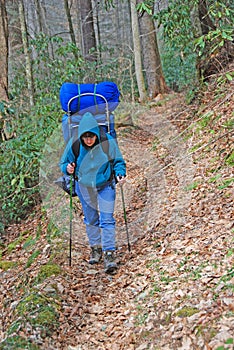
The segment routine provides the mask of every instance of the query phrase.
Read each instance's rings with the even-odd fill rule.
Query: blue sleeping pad
[[[103,82],[96,84],[78,84],[67,82],[63,83],[60,89],[60,102],[63,110],[66,112],[71,114],[78,113],[82,115],[87,112],[97,115],[106,113],[106,101],[108,104],[108,109],[111,113],[115,110],[119,103],[119,99],[120,93],[117,86],[114,82]],[[89,94],[91,95],[77,96],[81,94]]]

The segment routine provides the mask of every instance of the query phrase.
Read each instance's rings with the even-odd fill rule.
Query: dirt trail
[[[41,222],[42,232],[38,248],[43,252],[38,263],[25,270],[24,266],[31,252],[22,254],[22,244],[10,258],[21,261],[17,274],[12,270],[1,273],[0,304],[4,306],[1,312],[4,323],[0,329],[0,336],[5,337],[8,323],[13,320],[14,310],[23,293],[22,285],[32,285],[32,289],[46,295],[59,294],[59,325],[52,335],[42,339],[39,331],[25,326],[25,335],[45,350],[144,350],[148,349],[173,350],[213,350],[233,336],[233,279],[231,267],[233,263],[230,251],[233,241],[231,218],[233,218],[230,190],[229,186],[221,191],[202,183],[198,192],[186,190],[198,176],[203,176],[203,169],[207,168],[207,164],[197,164],[188,152],[187,142],[175,126],[184,108],[181,96],[175,96],[164,104],[153,107],[146,113],[142,114],[134,127],[119,129],[119,144],[128,165],[128,179],[124,189],[131,246],[131,253],[127,250],[126,235],[120,193],[117,189],[116,217],[117,223],[117,240],[118,246],[117,257],[119,268],[116,275],[110,277],[104,273],[102,264],[93,267],[88,264],[89,250],[79,203],[74,199],[72,267],[68,266],[67,252],[68,242],[69,200],[62,194],[54,199],[48,198],[47,214],[65,233],[63,240],[59,238],[54,243],[48,244],[47,233],[43,231],[43,221]],[[62,267],[63,275],[51,276],[35,287],[32,283],[41,266],[54,254],[54,261]],[[33,218],[27,228],[27,222],[24,229],[30,230]],[[59,202],[63,203],[62,210],[58,212]],[[226,169],[226,179],[230,175]]]
[[[160,212],[162,211],[162,204],[169,201],[170,192],[168,192],[166,197],[162,187],[162,182],[164,179],[164,189],[170,190],[170,187],[177,186],[177,192],[174,204],[171,208],[171,215],[168,219],[168,232],[171,232],[171,225],[178,225],[183,224],[187,221],[184,215],[184,210],[190,202],[190,194],[184,190],[192,181],[194,174],[194,166],[191,155],[188,154],[187,150],[187,146],[176,127],[172,124],[171,119],[177,117],[177,112],[181,106],[177,99],[177,104],[173,101],[167,103],[164,110],[153,111],[147,114],[143,119],[143,123],[142,127],[153,135],[153,136],[164,150],[163,150],[166,161],[163,165],[157,165],[155,161],[150,161],[150,165],[146,171],[147,176],[150,180],[150,184],[149,191],[152,203],[148,206],[153,209],[153,213]],[[158,208],[153,208],[157,202]],[[157,185],[158,191],[154,190]],[[160,181],[160,185],[158,187],[158,181]]]
[[[186,217],[184,213],[191,196],[183,190],[192,180],[194,172],[192,160],[187,156],[186,147],[178,132],[167,117],[169,108],[171,113],[176,113],[178,102],[172,101],[163,108],[155,109],[143,117],[140,128],[125,137],[121,137],[119,143],[128,164],[129,172],[128,181],[124,189],[127,208],[132,249],[131,253],[127,252],[125,227],[122,218],[121,200],[118,193],[117,206],[117,230],[119,269],[118,274],[112,277],[104,275],[102,266],[89,268],[86,261],[89,249],[79,247],[80,237],[74,244],[73,266],[71,279],[65,289],[71,289],[71,305],[67,305],[72,314],[68,328],[72,325],[74,329],[74,334],[72,338],[72,346],[78,345],[77,349],[136,349],[135,340],[136,336],[135,321],[138,316],[137,299],[143,297],[151,282],[150,271],[146,268],[147,262],[158,257],[157,241],[156,237],[160,236],[161,249],[166,250],[166,236],[176,231],[177,227],[186,224]],[[163,148],[162,161],[159,160],[153,150],[154,140],[157,140],[157,145]],[[163,220],[165,226],[163,230],[156,230]],[[77,294],[77,305],[74,306],[74,289]],[[81,267],[82,257],[84,262]],[[70,269],[67,274],[71,274]]]

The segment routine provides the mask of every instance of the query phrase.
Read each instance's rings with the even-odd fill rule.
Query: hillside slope
[[[233,194],[233,104],[233,81],[228,81],[224,75],[220,84],[214,83],[190,105],[185,104],[183,95],[165,96],[162,100],[153,102],[144,112],[134,114],[134,126],[118,128],[120,146],[128,165],[128,180],[124,189],[131,246],[131,252],[127,248],[127,241],[120,194],[118,189],[116,213],[119,269],[116,275],[110,277],[104,273],[102,264],[94,267],[87,263],[89,252],[79,203],[74,200],[72,267],[67,263],[69,230],[67,224],[62,232],[59,223],[58,203],[51,216],[50,209],[37,208],[24,223],[10,227],[2,245],[0,267],[0,304],[1,308],[0,339],[0,349],[30,349],[63,350],[122,349],[131,350],[158,349],[162,350],[233,349],[234,319],[233,235],[234,231]],[[69,199],[62,194],[65,205],[69,209]]]

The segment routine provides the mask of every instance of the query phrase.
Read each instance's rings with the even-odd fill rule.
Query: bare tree
[[[85,58],[90,61],[95,61],[97,58],[97,52],[95,36],[94,27],[93,13],[92,8],[92,1],[90,0],[78,0],[80,16],[81,24],[81,44],[82,52]],[[93,52],[90,51],[92,50]]]
[[[33,3],[33,7],[35,6],[37,17],[38,27],[39,32],[41,32],[49,36],[50,35],[50,31],[46,21],[46,17],[45,6],[44,2],[41,0],[33,0],[35,1],[35,5]]]
[[[19,16],[20,20],[21,28],[22,39],[24,52],[26,65],[26,77],[28,90],[29,96],[29,102],[32,107],[34,104],[34,89],[33,78],[31,60],[30,53],[28,47],[28,43],[27,30],[24,13],[24,7],[23,0],[19,0],[18,7],[19,5]]]
[[[76,46],[76,42],[75,35],[74,31],[73,26],[70,10],[68,0],[64,0],[64,5],[67,18],[68,19],[69,29],[70,34],[72,43]],[[75,50],[74,55],[77,60],[78,58],[78,56]]]
[[[133,39],[134,53],[135,67],[136,77],[138,88],[140,100],[140,102],[142,102],[146,100],[146,91],[143,73],[142,67],[141,50],[141,46],[139,34],[139,28],[137,12],[136,7],[136,0],[130,0],[131,10],[131,17],[132,31]]]
[[[95,38],[95,42],[97,50],[97,58],[100,59],[101,59],[100,46],[100,33],[99,16],[99,2],[98,2],[95,0],[91,0],[92,2],[93,20],[94,34]]]
[[[70,9],[69,5],[68,0],[64,0],[64,6],[68,21],[70,33],[72,43],[75,45],[76,45],[75,33],[74,32],[72,20],[71,16]]]
[[[9,54],[8,47],[8,38],[9,34],[8,29],[8,24],[6,8],[5,0],[0,0],[1,9],[0,24],[0,68],[1,66],[0,73],[0,100],[3,100],[7,101],[8,99],[8,52]]]
[[[139,18],[140,32],[142,49],[143,57],[143,63],[147,84],[147,90],[149,98],[153,98],[160,93],[165,93],[169,90],[166,84],[162,69],[161,60],[157,40],[155,28],[153,20],[149,14],[145,11]]]

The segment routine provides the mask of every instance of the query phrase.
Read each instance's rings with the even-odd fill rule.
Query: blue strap
[[[78,112],[80,109],[80,84],[77,84],[78,90],[78,96],[79,94],[78,99]]]
[[[96,97],[96,92],[97,84],[94,84],[94,100],[96,109],[96,113],[98,113],[98,107]]]

